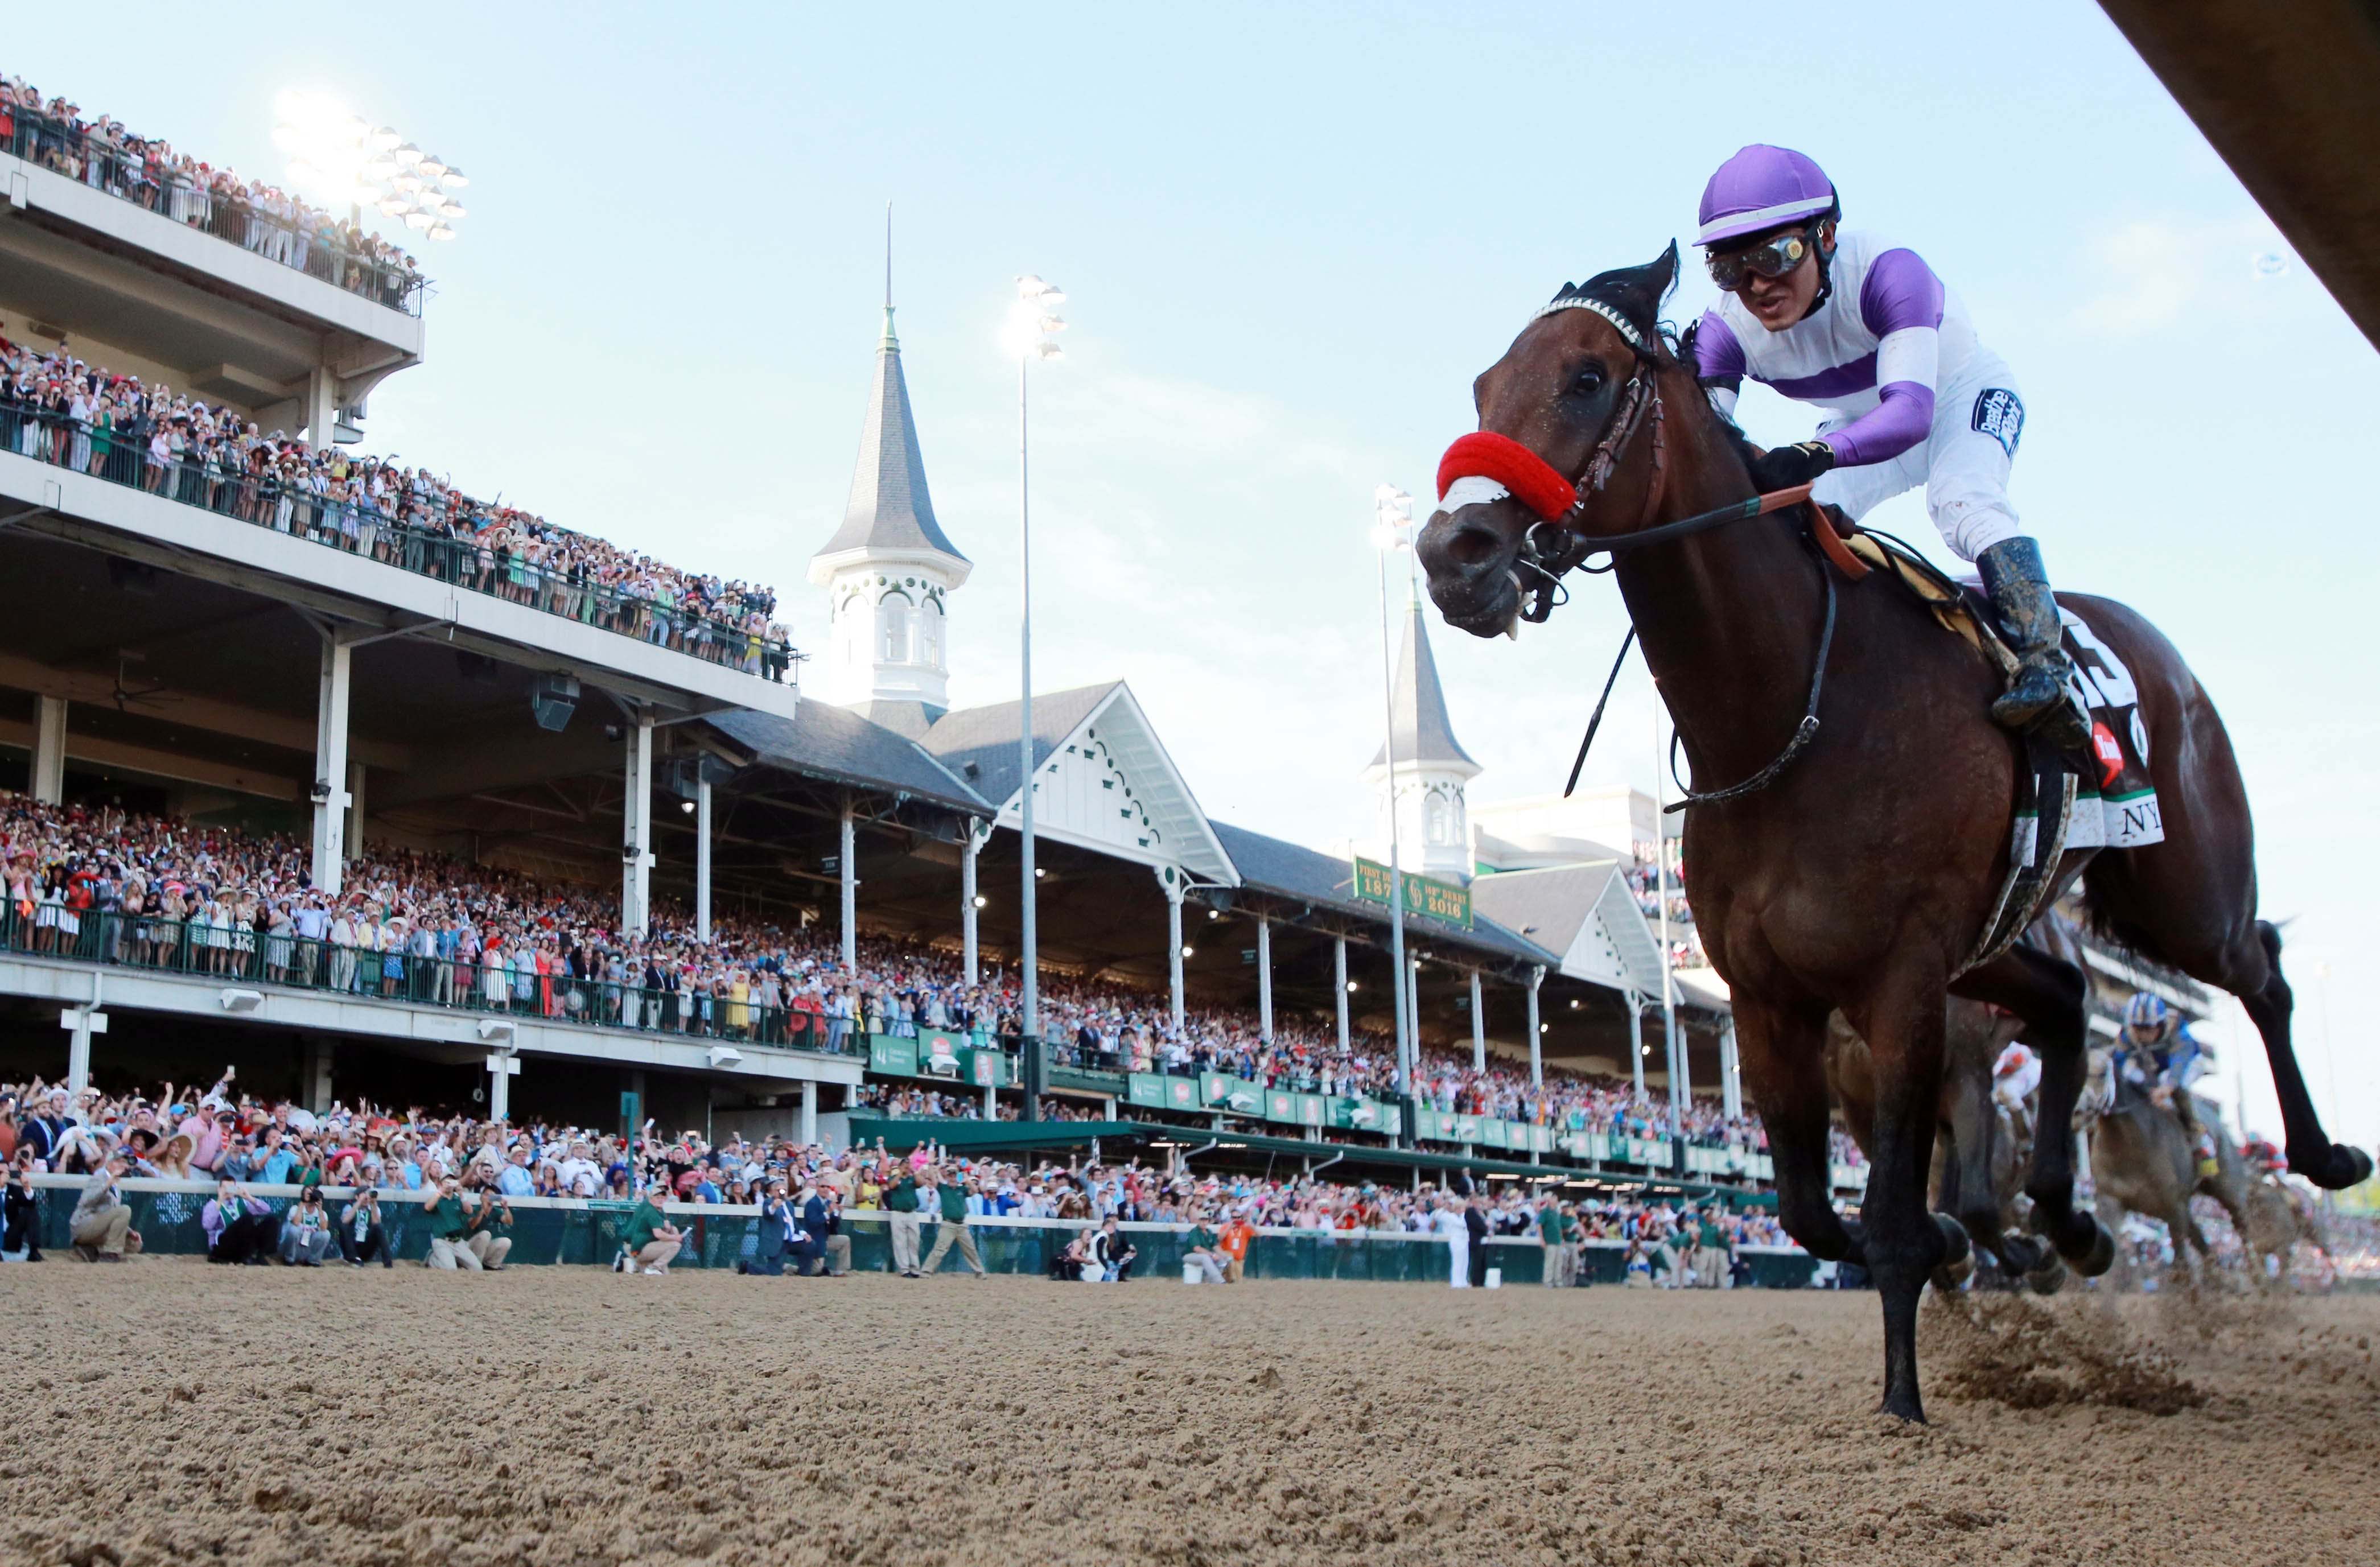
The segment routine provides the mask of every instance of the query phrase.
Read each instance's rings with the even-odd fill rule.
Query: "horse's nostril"
[[[1476,525],[1463,525],[1453,529],[1446,540],[1445,554],[1452,562],[1463,568],[1473,569],[1493,564],[1502,553],[1502,541],[1493,529]]]

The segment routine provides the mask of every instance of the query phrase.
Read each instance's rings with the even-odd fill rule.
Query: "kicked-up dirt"
[[[2380,1562],[2380,1296],[2285,1302],[2059,1299],[1929,1302],[1923,1338],[1930,1427],[1876,1416],[1881,1340],[1872,1295],[1774,1292],[1484,1291],[1348,1283],[1058,1285],[1029,1278],[652,1279],[590,1270],[223,1269],[183,1258],[0,1268],[0,1330],[12,1352],[11,1439],[0,1450],[0,1562],[153,1567],[208,1562],[407,1564],[735,1563],[1396,1563],[2134,1564]]]

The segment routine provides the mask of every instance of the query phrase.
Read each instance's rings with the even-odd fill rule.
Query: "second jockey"
[[[1815,481],[1814,497],[1858,518],[1888,498],[1924,485],[1930,516],[1951,551],[1975,565],[2021,664],[2010,686],[1992,706],[1993,719],[2010,729],[2039,729],[2053,744],[2083,752],[2089,737],[2066,694],[2071,672],[2061,648],[2062,626],[2036,542],[2023,532],[2005,491],[2025,412],[2006,363],[1979,342],[1964,306],[1916,253],[1861,232],[1838,232],[1841,207],[1834,185],[1814,161],[1796,152],[1757,144],[1742,149],[1713,175],[1701,198],[1698,239],[1723,299],[1698,322],[1693,343],[1696,374],[1721,413],[1730,419],[1745,377],[1828,411],[1815,439],[1764,453],[1752,475],[1763,493]]]
[[[2213,1051],[2192,1033],[2185,1019],[2160,997],[2142,990],[2128,1000],[2119,1036],[2127,1054],[2123,1071],[2128,1078],[2146,1090],[2154,1101],[2175,1111],[2192,1136],[2200,1174],[2212,1176],[2217,1170],[2212,1130],[2200,1122],[2193,1085],[2214,1069]]]

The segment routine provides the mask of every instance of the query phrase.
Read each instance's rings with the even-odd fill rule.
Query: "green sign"
[[[1405,913],[1468,929],[1473,925],[1469,890],[1460,885],[1406,872],[1393,878],[1390,869],[1357,856],[1354,861],[1353,885],[1356,899],[1388,907],[1391,901],[1391,883],[1401,880]]]
[[[1166,1108],[1181,1111],[1194,1111],[1199,1108],[1198,1085],[1194,1079],[1169,1075],[1164,1078]]]
[[[1009,1080],[1007,1057],[1003,1051],[995,1048],[977,1048],[965,1052],[967,1081],[978,1087],[999,1087],[1008,1086]]]
[[[1242,1114],[1259,1114],[1263,1107],[1262,1091],[1255,1083],[1220,1073],[1207,1073],[1200,1078],[1200,1092],[1204,1104]]]
[[[1131,1104],[1154,1108],[1164,1108],[1168,1102],[1165,1081],[1160,1075],[1145,1073],[1129,1074],[1127,1098]]]
[[[912,1039],[878,1034],[868,1036],[869,1070],[889,1075],[916,1075],[917,1067],[917,1041]]]

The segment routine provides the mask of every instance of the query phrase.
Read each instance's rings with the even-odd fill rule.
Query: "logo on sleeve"
[[[2007,389],[1991,388],[1980,393],[1974,405],[1971,421],[1973,429],[1998,442],[2011,459],[2018,444],[2024,418],[2022,402],[2014,392]]]

